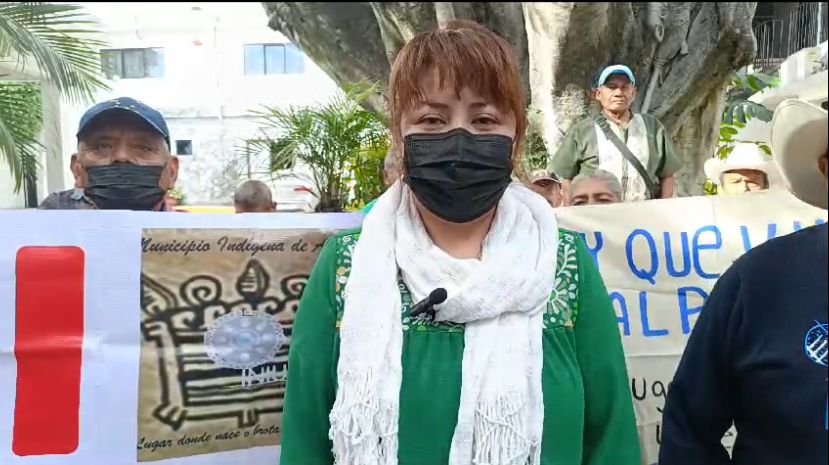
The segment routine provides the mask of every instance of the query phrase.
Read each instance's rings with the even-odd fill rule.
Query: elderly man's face
[[[571,188],[570,197],[571,198],[570,205],[575,206],[591,205],[610,204],[622,202],[618,195],[608,188],[607,184],[602,178],[590,178],[580,181]]]
[[[623,75],[614,74],[609,77],[602,86],[597,89],[595,98],[599,101],[602,107],[606,110],[614,112],[623,112],[629,110],[636,97],[636,87]]]
[[[156,132],[137,116],[125,111],[114,111],[100,117],[81,135],[78,146],[78,152],[72,157],[71,168],[75,178],[75,185],[82,188],[88,186],[87,168],[121,163],[143,166],[165,166],[159,181],[159,187],[165,191],[174,187],[178,172],[178,159],[171,156],[164,137]]]
[[[561,186],[557,183],[548,179],[533,182],[533,190],[534,190],[541,195],[555,208],[560,206],[562,202],[561,193]]]
[[[732,195],[763,190],[768,189],[768,184],[767,175],[761,170],[741,169],[728,171],[722,174],[722,182],[720,188],[725,195]]]

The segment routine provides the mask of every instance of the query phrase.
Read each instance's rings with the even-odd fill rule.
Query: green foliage
[[[734,73],[726,91],[726,100],[722,115],[722,121],[729,125],[739,123],[746,124],[749,119],[754,118],[767,122],[771,120],[773,112],[758,104],[748,100],[751,96],[768,88],[776,87],[780,82],[779,77],[758,73],[748,74],[744,69]]]
[[[544,143],[541,127],[541,121],[542,115],[540,111],[528,107],[527,111],[528,127],[523,150],[524,152],[524,162],[526,171],[530,173],[535,170],[546,169],[548,164],[549,154]]]
[[[13,154],[8,159],[11,171],[15,179],[15,191],[19,190],[25,177],[35,175],[39,166],[38,157],[42,147],[36,140],[42,126],[42,103],[40,86],[36,83],[22,82],[0,81],[0,154]]]
[[[44,78],[58,89],[59,93],[73,102],[80,103],[91,101],[96,91],[107,88],[100,70],[98,50],[104,43],[90,37],[97,24],[77,5],[36,2],[1,2],[0,7],[0,60],[14,63],[17,69],[24,70],[27,62],[33,62]],[[0,158],[5,158],[15,180],[15,190],[21,189],[23,178],[35,176],[37,170],[36,153],[42,147],[36,141],[42,113],[42,103],[34,107],[32,99],[13,86],[11,91],[4,92],[0,104]],[[38,124],[34,126],[31,116],[36,117]]]
[[[717,195],[718,192],[717,187],[714,183],[709,180],[706,180],[706,182],[703,187],[703,194],[706,195]]]
[[[389,149],[388,138],[382,138],[374,145],[366,147],[364,151],[358,152],[352,165],[353,177],[353,196],[348,206],[351,210],[358,210],[381,195],[385,189],[385,185],[383,176],[384,160]]]
[[[772,88],[778,85],[780,81],[778,77],[759,73],[748,74],[744,69],[740,71],[735,72],[726,91],[726,99],[720,125],[718,141],[718,148],[715,156],[720,159],[725,159],[734,149],[736,143],[753,143],[759,146],[764,153],[771,156],[771,149],[762,141],[739,140],[735,138],[751,119],[756,118],[767,123],[771,119],[774,113],[761,105],[747,100],[754,94],[768,88]],[[704,189],[705,195],[713,195],[717,193],[716,185],[707,180]]]
[[[291,107],[286,109],[267,107],[252,112],[263,129],[257,137],[245,141],[244,155],[249,157],[253,153],[268,152],[270,159],[270,169],[278,175],[284,171],[293,169],[301,165],[308,168],[315,195],[320,199],[320,211],[342,211],[346,208],[363,205],[382,193],[382,163],[389,144],[386,128],[375,114],[364,109],[361,105],[368,97],[378,92],[378,85],[358,84],[346,87],[344,94],[318,107]]]
[[[747,74],[746,70],[740,70],[733,75],[726,93],[726,99],[722,115],[719,136],[719,149],[716,157],[723,159],[727,157],[731,152],[735,143],[740,142],[753,142],[758,144],[764,152],[770,154],[771,150],[767,145],[756,141],[744,141],[734,139],[740,129],[744,128],[749,121],[754,118],[767,122],[771,120],[774,113],[761,105],[747,100],[754,94],[768,88],[772,88],[780,84],[779,78],[760,73]]]

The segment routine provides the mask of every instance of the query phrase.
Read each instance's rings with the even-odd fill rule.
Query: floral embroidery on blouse
[[[578,314],[578,284],[579,278],[577,252],[577,234],[560,229],[557,262],[557,273],[554,289],[551,294],[543,320],[545,329],[560,327],[573,327]],[[335,302],[337,309],[337,326],[339,326],[344,310],[344,290],[350,273],[354,247],[359,239],[359,232],[337,238],[335,292]],[[412,319],[410,312],[413,304],[411,295],[401,276],[397,276],[401,295],[402,309],[402,322],[404,331],[424,331],[463,332],[463,324],[448,322],[436,322],[424,313]]]

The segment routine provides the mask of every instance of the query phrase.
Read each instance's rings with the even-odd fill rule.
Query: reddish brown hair
[[[517,172],[523,173],[522,146],[527,125],[524,94],[514,53],[510,45],[495,33],[472,21],[451,21],[438,29],[417,35],[400,50],[392,66],[389,83],[389,101],[391,132],[395,147],[402,147],[401,132],[402,112],[424,100],[422,85],[425,76],[434,69],[437,70],[440,88],[450,84],[458,95],[464,87],[490,100],[503,111],[510,113],[516,119],[516,130],[513,160]],[[398,150],[399,155],[403,155],[402,150]]]

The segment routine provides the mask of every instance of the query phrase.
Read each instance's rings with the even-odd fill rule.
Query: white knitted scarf
[[[499,204],[490,230],[483,243],[480,260],[454,259],[432,243],[417,213],[410,188],[399,181],[380,198],[364,221],[361,236],[353,252],[351,273],[345,288],[344,313],[340,329],[340,354],[337,372],[338,388],[329,423],[336,465],[397,465],[399,402],[402,374],[401,358],[403,335],[398,270],[417,303],[436,288],[446,288],[449,298],[437,308],[437,320],[465,323],[461,394],[457,421],[451,445],[449,465],[539,465],[544,411],[541,386],[543,314],[554,286],[558,235],[556,216],[544,199],[516,182],[509,186]]]

